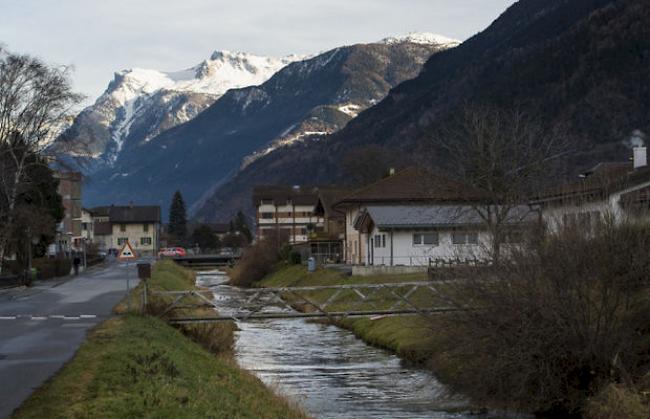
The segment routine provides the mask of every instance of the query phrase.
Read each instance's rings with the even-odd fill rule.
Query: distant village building
[[[81,204],[82,184],[82,174],[78,172],[71,172],[55,171],[54,175],[59,181],[57,193],[61,196],[64,209],[64,218],[57,227],[55,243],[49,253],[67,253],[81,249],[82,231],[82,209]]]
[[[351,193],[353,190],[349,188],[337,187],[320,187],[318,191],[316,204],[313,210],[314,215],[323,219],[323,230],[311,233],[309,243],[309,252],[308,256],[314,256],[318,263],[339,263],[344,261],[344,247],[346,231],[345,216],[345,212],[334,208],[334,204],[338,202]]]
[[[293,244],[307,242],[311,233],[324,231],[324,220],[322,216],[318,216],[313,213],[318,197],[318,187],[299,186],[269,185],[267,186],[255,186],[253,193],[253,203],[256,209],[256,236],[260,239],[274,235]]]
[[[94,238],[94,231],[93,214],[87,208],[81,208],[81,236],[82,240],[86,240],[88,243],[93,242]]]
[[[105,206],[93,208],[89,210],[92,215],[94,238],[94,242],[102,252],[115,252],[122,248],[127,241],[138,255],[156,255],[160,247],[161,211],[160,206],[143,206],[129,205],[127,206]]]
[[[544,222],[551,231],[557,231],[563,226],[573,226],[584,231],[590,231],[599,223],[607,219],[618,224],[626,222],[647,222],[650,218],[650,168],[647,164],[647,154],[646,147],[635,147],[633,162],[617,162],[601,163],[582,175],[580,179],[554,189],[533,201],[533,205],[540,205]]]

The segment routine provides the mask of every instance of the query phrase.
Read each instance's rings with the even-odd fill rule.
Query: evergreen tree
[[[241,210],[239,210],[234,220],[234,226],[236,231],[240,232],[241,235],[245,237],[248,244],[252,241],[252,234],[248,226],[245,216]]]
[[[181,242],[186,238],[187,232],[187,222],[185,204],[180,191],[178,189],[174,194],[172,200],[169,213],[169,234]]]
[[[195,228],[192,234],[192,243],[198,245],[202,251],[208,250],[217,251],[220,247],[220,241],[213,229],[209,225],[203,224]]]

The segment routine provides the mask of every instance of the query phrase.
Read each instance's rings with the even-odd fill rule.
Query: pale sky
[[[75,69],[73,78],[75,89],[88,96],[87,102],[91,102],[104,91],[115,71],[136,67],[172,71],[188,68],[208,58],[214,50],[241,51],[264,55],[312,54],[343,45],[376,41],[389,36],[402,35],[412,32],[432,32],[460,40],[464,40],[485,28],[515,1],[511,0],[0,0],[0,43],[12,51],[35,55],[52,64],[73,65]]]

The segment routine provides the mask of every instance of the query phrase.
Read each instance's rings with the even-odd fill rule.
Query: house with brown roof
[[[159,206],[138,206],[134,205],[122,206],[111,206],[94,207],[88,211],[92,214],[93,226],[93,241],[98,247],[101,252],[118,252],[127,241],[139,256],[156,255],[159,249],[161,222],[161,210]]]
[[[351,193],[335,204],[334,209],[345,212],[345,262],[355,265],[411,266],[428,266],[431,261],[447,261],[486,258],[490,240],[484,221],[476,209],[486,199],[482,191],[474,190],[457,181],[416,168],[408,168]],[[529,206],[523,205],[514,209],[507,222],[514,227],[529,221],[533,214]]]
[[[577,181],[573,181],[551,190],[534,199],[532,203],[540,206],[545,223],[553,232],[564,226],[574,226],[586,231],[593,229],[595,225],[606,218],[616,223],[633,222],[648,222],[650,218],[650,168],[647,164],[647,154],[646,147],[635,147],[633,162],[617,162],[601,163],[581,175]]]

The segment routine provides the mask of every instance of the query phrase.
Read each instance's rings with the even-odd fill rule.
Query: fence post
[[[146,313],[147,301],[147,281],[143,281],[143,288],[141,304],[142,305],[141,310],[144,315]]]

